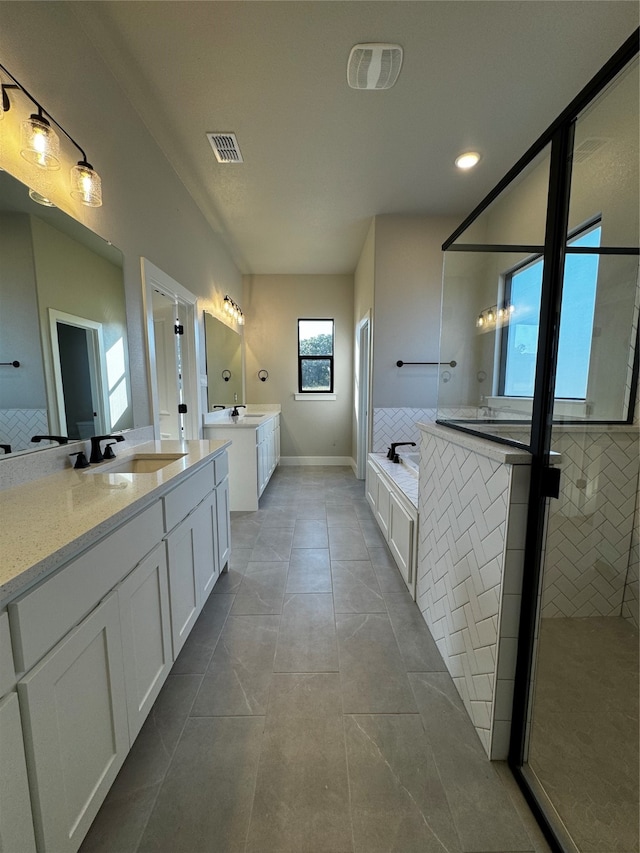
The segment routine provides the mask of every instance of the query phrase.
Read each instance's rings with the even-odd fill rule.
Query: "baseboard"
[[[340,466],[353,467],[353,461],[351,457],[337,456],[295,456],[291,457],[285,456],[280,456],[279,464],[283,466]]]

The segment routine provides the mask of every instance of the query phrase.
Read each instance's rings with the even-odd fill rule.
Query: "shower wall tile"
[[[640,492],[636,504],[635,518],[633,529],[628,571],[624,592],[622,612],[622,616],[629,621],[637,628],[639,627],[639,614],[640,594],[639,587],[640,565]]]
[[[31,441],[32,436],[49,433],[47,410],[43,409],[0,409],[0,444],[11,444],[12,452],[35,448]]]
[[[560,431],[555,427],[552,449],[562,454],[561,494],[559,499],[550,501],[542,605],[542,617],[619,616],[623,611],[634,610],[623,606],[623,601],[632,602],[637,588],[630,573],[631,583],[627,592],[624,584],[633,558],[632,537],[638,488],[638,431]]]
[[[414,441],[419,447],[420,432],[416,424],[420,422],[436,422],[436,408],[383,408],[373,408],[373,422],[372,453],[384,453],[392,442],[407,441]]]
[[[490,758],[504,759],[506,755],[515,664],[514,648],[500,638],[517,638],[525,529],[521,519],[528,497],[529,467],[501,463],[425,430],[421,437],[420,515],[417,596],[418,604],[485,749]]]

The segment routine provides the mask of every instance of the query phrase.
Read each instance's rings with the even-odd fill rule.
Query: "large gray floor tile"
[[[338,676],[330,673],[312,675],[275,675],[265,730],[247,846],[248,853],[349,853],[353,852],[343,722],[340,710]]]
[[[292,545],[293,533],[293,527],[289,528],[276,528],[262,528],[258,536],[255,541],[250,561],[250,563],[271,561],[272,562],[285,561],[289,560]]]
[[[187,640],[173,666],[172,671],[174,675],[191,673],[203,674],[206,670],[233,603],[233,595],[215,595],[211,594],[207,601]],[[220,581],[219,577],[216,587]]]
[[[303,548],[320,549],[324,549],[328,548],[328,534],[326,521],[319,519],[297,519],[295,525],[292,546],[295,549]]]
[[[408,672],[446,671],[446,667],[432,636],[417,605],[406,591],[401,593],[385,592],[384,597],[391,622],[405,666]]]
[[[353,528],[360,531],[359,519],[350,501],[345,506],[327,506],[327,524],[331,527],[346,527]]]
[[[426,740],[419,715],[404,714],[400,715],[387,714],[376,716],[346,716],[345,723],[353,827],[356,853],[386,853],[391,850],[406,853],[457,853],[461,849],[447,801],[430,748]]]
[[[188,720],[139,847],[140,853],[231,853],[244,853],[265,719],[258,717],[192,718]]]
[[[261,529],[261,525],[259,521],[250,517],[245,517],[231,522],[231,540],[232,548],[253,548]]]
[[[262,715],[266,713],[280,617],[270,615],[232,616],[228,620],[192,708],[191,716]]]
[[[359,529],[344,527],[334,526],[329,528],[329,542],[330,556],[332,560],[368,560],[369,556],[363,536]]]
[[[269,528],[285,528],[290,529],[295,527],[296,516],[289,506],[273,506],[261,511],[261,520],[262,530]]]
[[[202,678],[197,675],[170,675],[164,685],[128,755],[108,795],[81,848],[86,853],[115,853],[127,853],[135,851],[167,771]]]
[[[283,561],[275,562],[249,563],[242,583],[235,597],[231,612],[235,615],[241,615],[280,614],[281,612],[287,576],[287,569],[288,563]]]
[[[365,613],[386,612],[386,606],[374,571],[369,560],[357,561],[345,561],[333,560],[331,564],[335,609],[336,613]]]
[[[276,653],[274,670],[278,672],[325,672],[338,670],[338,658],[333,601],[331,594],[292,594],[287,593],[285,597]]]
[[[387,613],[383,614],[336,615],[344,712],[349,714],[404,713],[417,713],[417,708]]]
[[[326,520],[326,507],[324,501],[316,499],[315,495],[310,500],[301,500],[297,505],[295,509],[295,514],[297,519],[313,519]]]
[[[232,544],[229,561],[229,569],[234,569],[238,571],[244,571],[250,559],[251,553],[253,549],[252,547],[244,547],[246,548],[237,547]]]
[[[500,853],[532,850],[533,846],[494,767],[486,756],[451,678],[448,673],[411,673],[409,677],[421,715],[427,738],[431,746],[463,849],[468,853]]]
[[[286,587],[286,593],[330,593],[332,589],[332,583],[328,548],[322,549],[300,549],[292,548]]]
[[[376,521],[372,517],[369,519],[360,518],[360,528],[366,544],[369,548],[380,547],[386,548],[386,542],[382,533]]]

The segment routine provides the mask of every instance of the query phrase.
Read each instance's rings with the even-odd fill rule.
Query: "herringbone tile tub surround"
[[[517,636],[528,494],[529,454],[431,424],[421,426],[420,516],[417,591],[417,602],[489,757],[503,760],[507,755]]]

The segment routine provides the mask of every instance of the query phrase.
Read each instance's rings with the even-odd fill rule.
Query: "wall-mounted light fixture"
[[[239,306],[227,295],[225,295],[223,307],[226,314],[233,318],[240,325],[244,325],[245,321],[245,318],[243,313]]]
[[[496,325],[500,325],[508,321],[515,311],[515,306],[510,303],[505,303],[500,306],[496,305],[491,306],[482,310],[476,320],[476,327],[482,329],[486,329]]]
[[[53,125],[76,147],[82,156],[76,165],[72,167],[70,177],[70,194],[86,206],[97,207],[102,205],[101,178],[88,161],[84,150],[56,120],[35,99],[4,66],[0,64],[0,71],[14,82],[4,84],[0,78],[0,120],[13,106],[9,92],[20,91],[37,109],[21,124],[21,157],[41,170],[51,171],[60,169],[60,139]],[[29,193],[31,198],[41,204],[52,206],[52,202],[36,189]]]

